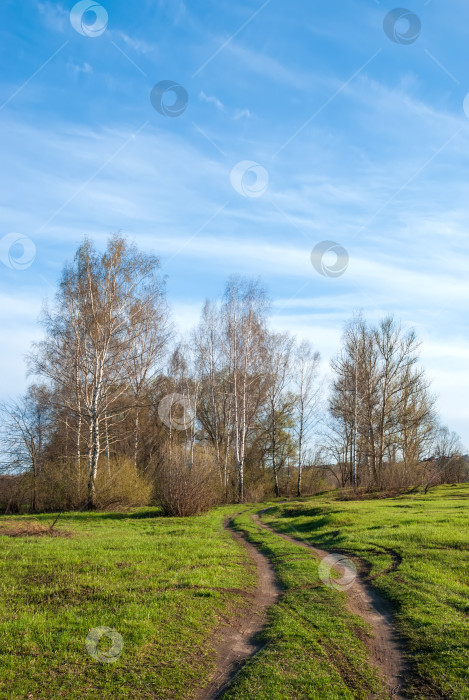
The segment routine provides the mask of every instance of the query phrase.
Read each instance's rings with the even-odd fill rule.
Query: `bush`
[[[151,482],[135,466],[131,460],[124,458],[110,459],[109,470],[104,459],[98,471],[96,482],[96,505],[98,509],[125,508],[136,506],[144,506],[150,504],[153,488]]]
[[[87,460],[83,459],[80,464],[73,460],[57,460],[46,462],[36,480],[37,511],[65,511],[78,510],[86,506],[88,499],[88,469]],[[98,509],[125,508],[150,504],[153,486],[150,480],[140,473],[131,460],[123,458],[113,458],[108,462],[103,456],[99,462],[96,483],[96,505]],[[22,497],[23,508],[19,508],[17,501],[19,496],[11,500],[9,509],[11,513],[30,509],[32,485],[32,475],[28,473],[17,479],[16,490]]]
[[[0,512],[7,513],[22,513],[29,509],[31,498],[31,489],[29,475],[2,475],[0,478]]]
[[[218,485],[219,479],[211,459],[202,452],[197,453],[194,460],[194,465],[190,467],[184,448],[177,448],[172,454],[170,459],[165,460],[164,464],[159,467],[156,473],[155,495],[158,502],[166,516],[188,516],[200,514],[221,501],[221,489]]]
[[[42,511],[51,511],[72,510],[80,508],[86,499],[87,487],[87,461],[83,459],[79,466],[75,460],[52,460],[44,464],[37,480],[37,497],[38,509]]]

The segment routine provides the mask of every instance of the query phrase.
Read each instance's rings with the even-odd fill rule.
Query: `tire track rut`
[[[238,673],[245,662],[257,654],[264,646],[258,636],[267,626],[267,610],[278,601],[281,595],[281,588],[276,578],[272,562],[241,534],[233,529],[232,522],[236,515],[225,520],[224,527],[229,529],[234,539],[240,542],[246,550],[249,558],[256,568],[258,581],[257,585],[253,592],[247,594],[251,599],[251,604],[236,620],[234,624],[223,626],[216,631],[216,671],[207,685],[196,694],[195,700],[217,700],[221,698]],[[346,590],[348,610],[368,623],[372,630],[372,635],[365,640],[370,656],[369,661],[370,665],[376,668],[391,698],[398,700],[408,700],[405,689],[409,668],[405,660],[402,642],[397,635],[393,625],[390,604],[357,575],[351,587]],[[293,544],[308,549],[321,560],[331,554],[288,535],[278,532],[259,520],[259,513],[250,515],[258,526]]]
[[[357,576],[351,587],[344,591],[347,595],[347,606],[349,611],[365,620],[372,627],[372,636],[367,638],[366,643],[370,656],[370,664],[376,668],[388,689],[389,696],[398,700],[407,700],[409,696],[405,694],[406,679],[409,673],[409,669],[404,657],[403,645],[394,628],[391,607],[388,601],[371,588],[364,580]],[[258,514],[253,514],[253,518],[258,525],[289,542],[311,550],[319,559],[323,559],[332,553],[315,547],[303,541],[276,531],[261,521]]]
[[[249,558],[256,568],[257,574],[257,585],[252,594],[248,594],[252,601],[248,609],[238,617],[233,625],[226,625],[216,631],[217,641],[215,646],[217,657],[215,674],[210,681],[196,696],[196,700],[215,700],[221,697],[233,680],[245,662],[259,652],[263,646],[258,637],[267,624],[267,610],[279,599],[281,590],[276,578],[273,566],[269,558],[260,551],[242,535],[233,529],[231,517],[225,522],[224,527],[230,530],[233,538],[241,543],[246,550]]]

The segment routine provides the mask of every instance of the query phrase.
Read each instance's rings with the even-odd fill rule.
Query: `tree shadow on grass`
[[[104,520],[134,520],[158,518],[165,518],[163,511],[157,507],[152,507],[147,509],[133,512],[112,512],[114,511],[97,512],[96,516]]]
[[[102,521],[120,521],[154,519],[162,519],[164,516],[160,508],[156,507],[151,507],[135,511],[126,512],[124,511],[98,511],[94,510],[72,511],[67,511],[61,514],[58,520],[58,525],[62,522],[74,523],[98,523]],[[43,513],[35,516],[40,521],[53,519],[58,515],[53,513]]]
[[[278,518],[275,523],[271,523],[275,530],[283,534],[289,535],[297,539],[304,540],[310,544],[327,549],[338,545],[346,539],[339,530],[331,530],[325,533],[318,533],[318,531],[331,526],[331,517],[332,513],[326,512],[320,507],[314,507],[307,510],[287,507],[276,513]],[[294,523],[282,521],[282,519],[294,518],[299,516],[309,519],[305,521]],[[269,509],[272,515],[273,509]]]

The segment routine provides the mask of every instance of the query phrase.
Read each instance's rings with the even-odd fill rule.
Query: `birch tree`
[[[201,384],[199,407],[197,414],[210,443],[214,448],[217,467],[221,482],[226,490],[227,484],[227,462],[225,458],[222,468],[222,447],[228,431],[227,410],[227,393],[224,381],[223,362],[223,350],[221,340],[221,313],[217,304],[206,301],[204,305],[200,321],[193,334],[193,341],[196,358],[196,364]]]
[[[54,310],[45,314],[46,339],[37,345],[31,359],[32,371],[49,378],[72,412],[76,414],[80,437],[82,423],[87,426],[88,505],[95,508],[95,485],[100,454],[103,450],[103,431],[123,419],[132,407],[128,395],[130,366],[137,361],[140,342],[144,336],[149,311],[161,296],[161,285],[157,275],[159,261],[154,256],[141,253],[118,235],[109,240],[105,253],[99,254],[91,242],[86,240],[79,246],[73,264],[65,266]],[[70,390],[71,376],[76,386],[73,401],[66,398],[74,395]]]
[[[238,487],[238,502],[244,502],[244,473],[247,437],[258,412],[265,383],[265,340],[266,334],[265,319],[267,304],[265,293],[258,283],[235,277],[230,279],[226,287],[223,314],[225,352],[228,359],[229,375],[233,422],[234,448]]]

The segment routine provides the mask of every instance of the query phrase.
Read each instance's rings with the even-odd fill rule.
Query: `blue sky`
[[[338,349],[343,323],[359,308],[371,321],[391,312],[418,331],[423,341],[422,360],[433,382],[443,420],[460,433],[469,448],[468,238],[469,98],[468,4],[462,0],[412,0],[406,17],[395,22],[395,42],[383,30],[383,20],[396,5],[381,0],[199,1],[166,0],[104,1],[97,11],[104,19],[93,37],[89,29],[96,16],[91,9],[73,27],[69,15],[75,3],[2,0],[0,11],[0,52],[1,196],[0,261],[2,397],[21,391],[26,384],[23,356],[40,333],[36,320],[44,298],[51,298],[62,267],[85,234],[102,244],[111,232],[122,231],[143,248],[160,255],[175,318],[182,332],[195,324],[204,298],[218,296],[231,273],[261,277],[273,298],[273,326],[312,340],[326,363]],[[311,249],[325,239],[339,244],[348,252],[348,268],[336,278],[320,275],[310,262]],[[176,118],[155,111],[149,97],[154,84],[170,80],[182,86],[188,95],[187,109]],[[259,164],[239,182],[233,187],[232,168],[244,160]],[[24,269],[15,269],[23,251],[16,238],[26,241]],[[332,252],[325,260],[326,268],[335,261]],[[165,93],[165,104],[171,109],[171,93]],[[409,29],[410,43],[399,43]]]

